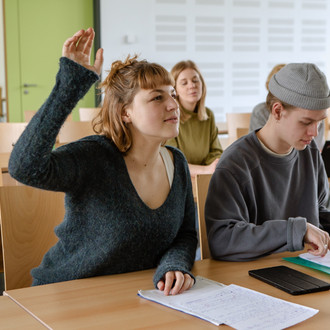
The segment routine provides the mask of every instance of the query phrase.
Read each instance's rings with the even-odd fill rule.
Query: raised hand
[[[95,59],[94,65],[91,65],[90,62],[91,51],[95,35],[95,31],[91,28],[86,29],[88,30],[81,30],[77,32],[71,37],[66,40],[63,45],[62,52],[62,56],[70,59],[74,61],[88,69],[95,72],[100,75],[102,67],[103,61],[103,48],[98,49]]]

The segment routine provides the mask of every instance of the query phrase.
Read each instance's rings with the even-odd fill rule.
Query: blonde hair
[[[116,61],[112,64],[111,69],[108,75],[102,83],[100,87],[104,95],[104,99],[102,107],[98,115],[93,121],[93,127],[96,133],[104,135],[113,141],[121,152],[127,152],[130,148],[132,144],[132,137],[122,118],[123,110],[132,103],[137,92],[141,89],[153,89],[159,86],[168,85],[174,86],[174,81],[170,74],[165,68],[158,64],[154,63],[150,63],[145,60],[137,61],[137,55],[132,57],[128,55],[125,61]]]
[[[200,121],[203,121],[208,119],[205,106],[206,90],[206,86],[202,75],[199,69],[196,64],[192,61],[191,60],[187,60],[185,61],[181,61],[174,65],[174,66],[171,71],[171,73],[174,79],[175,83],[175,89],[178,77],[182,71],[188,68],[195,70],[199,76],[200,79],[202,84],[202,95],[200,99],[197,103],[197,116]],[[191,116],[187,113],[181,110],[182,106],[180,102],[180,98],[178,95],[177,99],[179,103],[180,107],[180,121],[183,122],[187,121]]]

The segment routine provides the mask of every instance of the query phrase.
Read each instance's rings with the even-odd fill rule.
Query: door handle
[[[30,84],[24,83],[23,86],[25,88],[33,87],[37,87],[37,84]]]

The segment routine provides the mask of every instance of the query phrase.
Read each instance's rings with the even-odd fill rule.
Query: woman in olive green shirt
[[[198,68],[194,62],[189,60],[179,62],[172,68],[171,73],[175,80],[175,86],[180,109],[180,127],[178,136],[168,141],[166,144],[179,148],[184,154],[189,164],[190,173],[193,178],[198,174],[212,174],[223,151],[218,138],[218,133],[213,112],[209,109],[205,107],[206,87],[202,76]]]

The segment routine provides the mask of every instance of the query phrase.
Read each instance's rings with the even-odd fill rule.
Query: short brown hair
[[[269,112],[272,113],[272,109],[273,105],[277,102],[280,102],[285,110],[289,110],[295,108],[295,107],[282,101],[275,96],[270,92],[269,92],[266,99],[266,105]]]
[[[202,94],[201,98],[197,103],[197,115],[198,119],[202,121],[208,119],[205,106],[206,90],[206,86],[202,75],[199,69],[196,64],[192,61],[191,60],[187,60],[185,61],[181,61],[174,65],[171,71],[171,73],[174,79],[175,83],[175,88],[177,81],[178,77],[182,71],[188,68],[195,70],[199,76],[200,79],[202,83]],[[180,107],[180,121],[183,122],[187,121],[190,117],[189,115],[182,111],[181,112],[181,107],[180,98],[178,95],[177,99],[179,103]]]
[[[150,63],[145,60],[137,61],[137,55],[132,57],[128,55],[125,61],[116,61],[112,64],[111,69],[108,75],[102,83],[101,88],[104,94],[104,100],[101,110],[98,115],[93,121],[93,126],[96,133],[103,134],[114,142],[121,152],[127,152],[130,148],[132,144],[132,136],[122,119],[122,115],[125,108],[131,104],[137,92],[141,89],[152,89],[158,86],[169,85],[174,86],[174,81],[170,74],[165,68],[158,64],[154,63]]]

